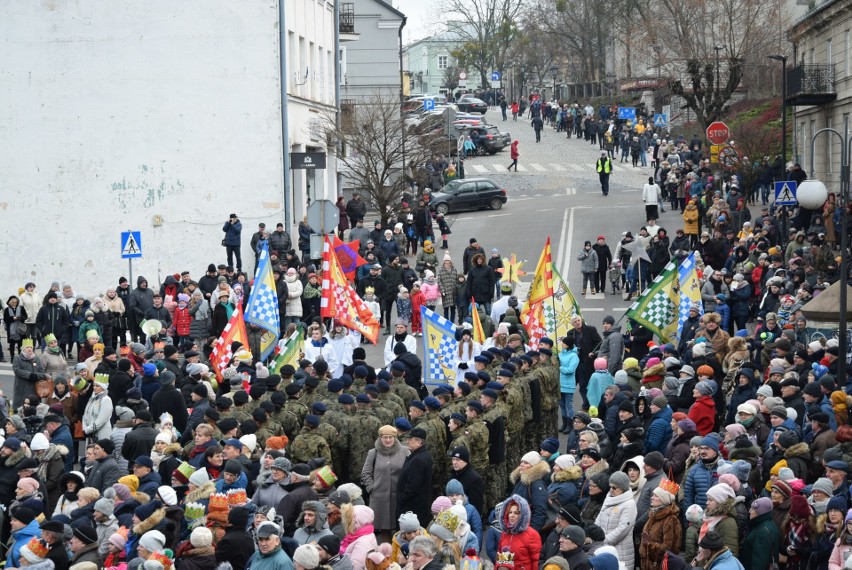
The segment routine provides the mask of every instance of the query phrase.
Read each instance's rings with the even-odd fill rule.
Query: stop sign
[[[707,137],[711,144],[718,145],[724,144],[728,139],[730,134],[728,126],[724,122],[716,121],[708,126],[706,132]]]

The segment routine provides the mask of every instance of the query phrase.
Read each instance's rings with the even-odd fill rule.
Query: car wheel
[[[479,156],[484,156],[488,153],[487,152],[483,145],[478,145],[476,149],[476,155]]]
[[[444,203],[438,203],[434,208],[437,214],[445,215],[449,212],[449,208],[448,204]]]
[[[502,208],[503,202],[498,198],[493,198],[490,202],[490,208],[493,210],[499,210]]]
[[[493,155],[497,153],[497,150],[492,150],[488,151],[489,156],[490,155]]]

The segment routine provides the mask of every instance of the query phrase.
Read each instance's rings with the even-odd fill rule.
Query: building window
[[[830,37],[826,42],[827,62],[830,65],[834,64],[833,63],[833,59],[832,40]]]
[[[438,69],[440,70],[444,70],[448,68],[449,60],[449,56],[445,55],[439,55],[438,58]]]
[[[339,47],[339,85],[345,87],[346,83],[347,63],[346,56],[346,47]]]

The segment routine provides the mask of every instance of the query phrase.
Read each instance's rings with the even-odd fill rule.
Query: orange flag
[[[475,301],[472,297],[471,301],[472,313],[473,335],[473,340],[476,342],[481,344],[485,342],[485,337],[484,330],[481,323],[478,312],[476,308],[477,306]]]
[[[214,344],[210,360],[217,378],[217,379],[222,380],[222,373],[228,365],[233,356],[231,346],[233,342],[238,341],[248,350],[248,342],[245,324],[242,311],[242,305],[238,303],[222,334]]]
[[[554,294],[553,285],[552,258],[550,237],[548,236],[546,243],[537,265],[533,281],[530,288],[529,294],[528,305],[533,305],[541,302]]]
[[[376,345],[380,328],[380,324],[365,303],[357,294],[347,280],[333,247],[333,242],[326,236],[323,254],[323,276],[322,283],[321,316],[334,318],[352,330],[358,331],[366,338]]]

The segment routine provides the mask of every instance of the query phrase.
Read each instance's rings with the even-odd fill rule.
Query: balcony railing
[[[787,104],[793,106],[820,105],[836,100],[837,96],[835,85],[835,74],[833,65],[817,64],[803,64],[787,70]]]
[[[342,34],[351,34],[355,33],[355,18],[354,3],[342,3],[340,9],[339,32]]]

